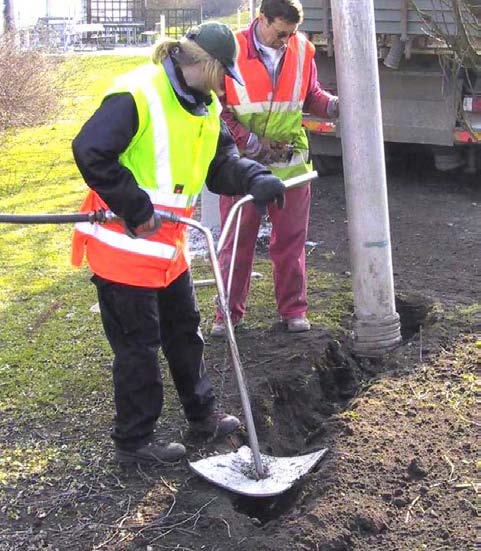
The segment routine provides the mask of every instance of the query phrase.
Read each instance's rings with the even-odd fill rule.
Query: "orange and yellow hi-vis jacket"
[[[245,83],[245,88],[229,77],[226,77],[226,95],[225,100],[226,108],[234,114],[235,118],[249,130],[260,138],[266,137],[275,141],[288,143],[293,146],[293,156],[289,161],[276,162],[268,167],[282,180],[310,171],[312,166],[308,163],[308,140],[302,125],[302,109],[308,91],[311,66],[315,51],[314,47],[300,32],[289,38],[280,73],[277,77],[275,87],[265,66],[257,55],[252,55],[249,50],[249,34],[252,30],[248,29],[235,34],[239,44],[238,66]]]
[[[220,131],[220,103],[214,95],[206,116],[197,116],[190,113],[180,104],[163,67],[151,64],[135,70],[119,79],[107,95],[128,92],[134,97],[139,119],[138,129],[127,149],[119,156],[119,162],[131,171],[139,187],[148,194],[155,209],[173,212],[184,217],[192,216],[197,198],[203,187],[210,164],[215,155]],[[166,287],[187,269],[190,263],[185,225],[164,222],[155,234],[147,238],[133,239],[126,234],[122,222],[104,224],[76,223],[73,242],[72,263],[77,266],[81,265],[84,254],[92,272],[108,280],[129,285],[153,288]],[[81,207],[81,212],[88,212],[109,206],[91,189]]]

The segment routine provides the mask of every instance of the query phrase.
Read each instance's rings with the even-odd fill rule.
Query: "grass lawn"
[[[98,367],[108,364],[110,355],[101,329],[99,316],[89,311],[96,300],[93,285],[88,283],[89,273],[87,268],[76,270],[70,265],[70,249],[72,226],[50,225],[26,226],[0,225],[0,326],[0,420],[0,482],[40,469],[46,460],[63,455],[62,449],[35,449],[28,440],[9,445],[12,430],[26,424],[37,427],[65,416],[84,419],[86,415],[101,414],[105,396],[110,403],[110,372]],[[67,73],[71,75],[67,87],[60,116],[50,124],[17,131],[7,136],[2,145],[0,189],[1,211],[15,213],[49,213],[76,212],[86,192],[86,187],[73,161],[70,144],[83,123],[96,108],[115,75],[145,62],[145,58],[71,56],[66,62]]]

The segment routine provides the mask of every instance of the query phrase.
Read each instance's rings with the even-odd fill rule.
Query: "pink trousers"
[[[309,184],[286,191],[284,208],[280,211],[274,203],[267,207],[272,226],[269,249],[270,258],[272,263],[276,303],[278,312],[282,319],[289,319],[304,316],[307,310],[305,253],[305,243],[307,236],[311,192]],[[247,203],[243,208],[229,302],[232,320],[235,325],[241,320],[245,312],[255,252],[255,247],[261,219],[253,203]],[[227,281],[232,257],[235,225],[235,220],[228,237],[219,257],[219,261],[224,284],[227,289]],[[230,208],[240,197],[220,196],[220,206],[221,226],[223,227]],[[216,320],[222,320],[222,314],[217,310]]]

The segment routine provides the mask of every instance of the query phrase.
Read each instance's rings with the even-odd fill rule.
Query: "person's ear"
[[[170,48],[169,52],[170,56],[175,60],[181,65],[185,65],[187,61],[187,57],[185,53],[181,47],[180,44],[175,44]]]

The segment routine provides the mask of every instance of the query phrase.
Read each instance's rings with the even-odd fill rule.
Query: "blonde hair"
[[[222,81],[225,74],[225,69],[221,63],[193,41],[184,37],[179,40],[168,38],[162,40],[156,44],[152,57],[153,64],[161,64],[165,58],[173,53],[180,67],[192,65],[199,63],[203,63],[203,75],[205,79],[206,85],[209,89],[215,90]]]

